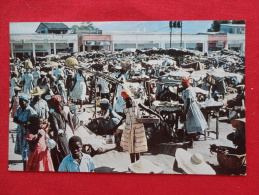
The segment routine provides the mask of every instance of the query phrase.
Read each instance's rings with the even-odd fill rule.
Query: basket
[[[241,155],[235,154],[235,149],[227,147],[224,147],[229,150],[229,153],[222,151],[218,151],[217,154],[217,159],[220,166],[229,171],[236,172],[236,171],[240,171],[242,167],[246,164],[246,154]]]

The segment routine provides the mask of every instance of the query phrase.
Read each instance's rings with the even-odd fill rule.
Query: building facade
[[[222,32],[217,33],[213,32],[209,32],[196,34],[172,34],[171,38],[169,32],[141,32],[137,31],[131,32],[117,32],[115,31],[105,32],[98,29],[93,33],[85,32],[87,34],[63,34],[59,34],[61,29],[62,23],[50,23],[51,25],[41,23],[37,29],[38,34],[10,34],[10,47],[11,57],[20,57],[26,54],[27,55],[35,58],[37,56],[45,56],[51,54],[57,54],[60,52],[81,52],[97,50],[101,50],[120,51],[127,48],[144,49],[160,48],[164,49],[175,48],[181,48],[191,50],[195,50],[203,52],[217,51],[223,49],[228,49],[242,52],[243,54],[245,51],[245,25],[238,25],[222,24],[221,27]],[[56,31],[49,34],[47,33],[54,30],[55,26]]]
[[[76,34],[11,34],[10,37],[10,53],[11,57],[21,57],[25,55],[32,57],[40,56],[44,56],[52,54],[57,54],[60,52],[78,52],[78,38]]]

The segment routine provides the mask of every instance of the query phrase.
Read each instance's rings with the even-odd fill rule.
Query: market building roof
[[[67,32],[70,28],[66,25],[63,23],[46,23],[41,22],[36,30],[37,33],[53,33],[60,34],[62,30],[62,34],[63,33]]]

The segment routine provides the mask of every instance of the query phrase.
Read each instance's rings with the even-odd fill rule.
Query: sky
[[[170,31],[169,25],[169,21],[129,21],[125,22],[92,22],[94,27],[98,28],[104,32],[107,31],[135,31],[158,32],[165,32]],[[183,33],[189,33],[193,34],[201,32],[206,32],[208,28],[210,28],[212,21],[183,21]],[[13,34],[17,33],[19,34],[30,33],[34,33],[38,26],[39,26],[40,22],[22,22],[20,23],[10,23],[10,33]],[[62,22],[64,23],[69,27],[70,27],[74,25],[81,25],[81,22]],[[173,28],[173,32],[180,32],[180,28]]]

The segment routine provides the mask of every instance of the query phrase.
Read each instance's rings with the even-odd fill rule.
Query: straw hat
[[[37,96],[38,95],[42,95],[45,91],[45,89],[41,89],[41,88],[37,86],[38,87],[35,87],[32,91],[31,95]]]
[[[216,173],[212,168],[212,167],[205,162],[202,155],[198,153],[192,154],[181,148],[177,148],[175,156],[178,163],[178,166],[184,170],[186,174],[191,174],[216,175]]]

